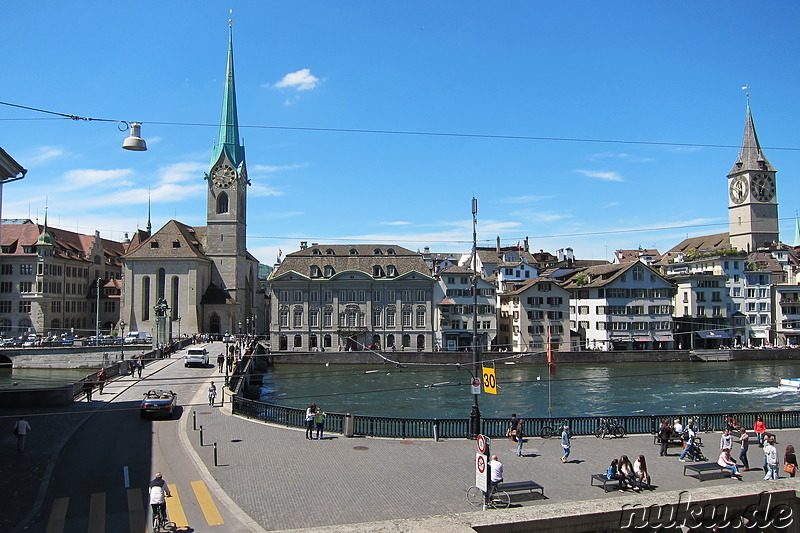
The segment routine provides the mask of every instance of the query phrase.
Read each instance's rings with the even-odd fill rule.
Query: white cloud
[[[251,197],[256,197],[283,196],[283,191],[256,183],[253,183],[250,187],[248,192]]]
[[[654,161],[654,159],[645,157],[637,156],[627,153],[602,152],[589,155],[588,160],[595,161],[603,159],[617,159],[632,162],[649,162]]]
[[[622,182],[623,180],[621,176],[617,173],[612,171],[599,171],[583,170],[579,169],[575,171],[582,174],[588,177],[597,178],[601,180],[608,181]]]
[[[530,203],[548,199],[553,198],[553,195],[545,195],[541,196],[537,195],[527,195],[523,196],[518,196],[506,198],[500,201],[504,203]]]
[[[281,80],[273,86],[277,88],[293,88],[299,91],[311,90],[315,88],[320,79],[311,74],[310,69],[306,68],[285,75]]]
[[[63,191],[80,189],[93,187],[97,185],[112,182],[115,187],[122,185],[129,185],[131,182],[121,180],[132,173],[132,170],[128,169],[100,170],[92,169],[75,169],[65,173],[64,178],[65,186],[59,189]]]
[[[249,166],[248,170],[250,174],[263,173],[277,173],[288,170],[293,170],[307,167],[310,166],[306,163],[299,163],[301,164],[281,165],[257,165]]]
[[[61,148],[53,146],[41,146],[36,148],[34,155],[26,157],[24,166],[29,167],[34,167],[43,164],[52,160],[61,158],[70,155]]]
[[[410,222],[404,221],[392,221],[390,222],[379,222],[379,225],[398,226],[411,224]]]
[[[160,178],[163,183],[171,183],[188,182],[201,179],[208,166],[197,162],[179,162],[159,169]]]

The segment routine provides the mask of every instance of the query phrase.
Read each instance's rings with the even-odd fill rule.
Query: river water
[[[483,418],[507,418],[514,412],[525,418],[548,417],[548,406],[555,417],[594,416],[618,416],[642,414],[748,412],[798,409],[799,393],[794,389],[778,388],[778,380],[783,377],[800,377],[800,362],[729,362],[580,364],[559,365],[555,376],[548,376],[546,365],[497,365],[498,395],[481,393],[478,400]],[[346,412],[362,415],[413,418],[468,418],[472,400],[469,373],[462,368],[434,366],[396,368],[389,364],[363,365],[289,365],[278,365],[267,371],[262,384],[261,400],[279,405],[302,408],[313,402],[330,412]]]

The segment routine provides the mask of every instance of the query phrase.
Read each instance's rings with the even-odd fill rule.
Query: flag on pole
[[[556,375],[556,367],[552,352],[551,343],[550,327],[548,323],[547,328],[547,361],[550,375]]]
[[[277,257],[277,261],[275,262],[280,263],[281,261],[282,253],[282,249],[279,248],[278,256]]]

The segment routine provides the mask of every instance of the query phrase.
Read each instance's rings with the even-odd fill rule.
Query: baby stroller
[[[691,450],[687,454],[687,458],[689,458],[693,461],[698,462],[704,462],[709,461],[703,454],[699,444],[695,443]]]

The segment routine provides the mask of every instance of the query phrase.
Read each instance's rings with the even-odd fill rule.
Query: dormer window
[[[313,264],[310,268],[310,277],[315,278],[321,277],[321,271],[319,267]]]
[[[318,256],[321,255],[321,251],[320,250],[315,248],[315,249],[312,250],[312,255]]]
[[[390,255],[395,255],[395,250],[392,248],[388,248],[387,250],[387,254]]]
[[[384,277],[384,273],[383,269],[380,265],[377,265],[373,266],[373,277],[378,278]]]
[[[358,255],[358,250],[354,248],[351,248],[349,251],[350,255]]]
[[[335,271],[333,267],[329,265],[326,265],[324,269],[324,276],[329,278],[333,276],[335,273]]]
[[[397,271],[394,265],[387,265],[387,277],[396,277],[397,275]]]
[[[151,241],[150,244],[151,249],[157,249],[159,248],[159,244],[158,241]]]
[[[383,253],[381,249],[377,248],[373,250],[374,255],[382,255]]]
[[[335,253],[333,249],[327,249],[326,251],[326,255],[335,255]]]
[[[175,248],[180,248],[181,246],[181,245],[180,241],[176,241],[178,240],[172,242],[172,247]]]

